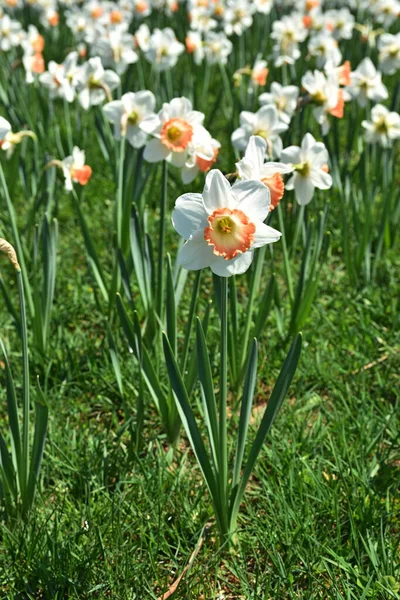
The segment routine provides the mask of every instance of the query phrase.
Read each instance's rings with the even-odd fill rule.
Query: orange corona
[[[220,256],[227,260],[230,260],[247,251],[252,245],[256,228],[254,223],[250,222],[247,216],[240,209],[218,208],[208,218],[209,226],[204,229],[204,239],[207,241],[208,245],[213,247],[213,251],[215,255]]]

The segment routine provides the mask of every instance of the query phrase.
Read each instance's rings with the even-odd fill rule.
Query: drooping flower
[[[15,133],[12,132],[11,124],[4,118],[0,116],[0,148],[6,152],[6,157],[9,158],[13,153],[17,145],[20,144],[25,137],[29,137],[34,140],[36,140],[36,136],[33,131],[27,130],[23,130],[19,132]]]
[[[329,189],[332,185],[332,179],[328,172],[328,153],[325,146],[322,142],[317,142],[311,134],[307,132],[302,141],[301,147],[295,146],[291,146],[283,150],[281,156],[281,160],[292,167],[294,173],[286,184],[286,190],[294,189],[297,202],[301,205],[307,205],[312,199],[316,188],[324,190]]]
[[[172,222],[176,230],[186,241],[178,255],[178,262],[184,269],[197,270],[208,267],[216,274],[222,277],[243,273],[248,269],[252,261],[254,249],[279,240],[281,233],[263,223],[268,214],[270,201],[268,189],[260,182],[251,180],[238,182],[231,187],[229,183],[220,171],[212,169],[207,176],[202,194],[187,193],[177,199],[172,216]]]
[[[123,95],[120,100],[116,100],[104,105],[103,110],[108,119],[114,126],[114,136],[117,141],[125,136],[128,142],[135,148],[140,148],[145,145],[147,138],[147,134],[141,127],[141,123],[145,118],[155,116],[154,112],[156,101],[154,93],[146,91],[130,92]]]
[[[258,136],[251,136],[246,149],[244,157],[236,164],[238,175],[241,180],[259,180],[270,190],[270,210],[273,210],[278,205],[284,194],[285,186],[282,175],[290,173],[294,170],[290,165],[278,162],[265,162],[266,148],[266,143],[264,139]]]
[[[391,112],[385,106],[378,104],[371,109],[371,121],[363,120],[362,125],[365,130],[365,137],[368,143],[379,143],[383,148],[392,147],[393,141],[400,138],[400,115],[395,112]]]

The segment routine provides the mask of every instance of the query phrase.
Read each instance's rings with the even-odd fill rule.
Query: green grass
[[[99,290],[88,268],[83,240],[70,198],[60,191],[63,184],[58,180],[57,212],[60,228],[57,280],[48,357],[44,360],[32,351],[31,378],[39,374],[50,408],[50,423],[37,502],[27,524],[0,522],[0,599],[93,599],[140,600],[159,597],[183,571],[207,523],[207,534],[193,566],[173,597],[178,599],[333,600],[400,599],[400,529],[399,348],[399,243],[389,250],[380,264],[375,281],[357,288],[350,284],[343,258],[340,203],[337,190],[318,193],[306,212],[309,219],[329,202],[328,228],[333,238],[310,316],[303,330],[304,342],[300,363],[288,397],[257,462],[239,517],[239,546],[233,550],[218,549],[217,531],[213,524],[209,498],[196,462],[183,433],[177,449],[169,448],[153,403],[146,397],[143,449],[137,455],[129,434],[130,418],[134,424],[138,372],[117,318],[112,321],[125,389],[125,399],[119,392],[107,344],[107,320]],[[262,278],[262,292],[274,267],[281,298],[281,311],[271,310],[260,344],[258,382],[251,427],[254,432],[287,351],[286,335],[290,318],[281,249],[276,243],[271,258],[268,251]],[[89,114],[87,120],[89,136],[82,145],[87,151],[87,162],[94,167],[94,177],[86,189],[82,207],[107,274],[111,269],[112,224],[115,190],[110,169],[100,154]],[[223,144],[218,165],[224,172],[233,172],[234,155],[229,143],[229,130],[235,127],[217,107],[209,129]],[[0,300],[0,326],[14,373],[20,374],[20,347],[12,319]],[[13,196],[25,245],[30,248],[32,232],[26,198],[19,183]],[[156,227],[160,172],[153,188],[146,191],[150,227]],[[178,311],[180,342],[184,334],[193,272]],[[206,300],[213,297],[211,274],[203,273],[198,313],[203,314]],[[177,173],[170,169],[169,207],[184,190]],[[213,308],[207,341],[210,348],[218,348],[218,318]],[[238,279],[239,305],[246,314],[247,278]],[[0,390],[0,429],[6,428],[5,386]],[[179,237],[168,227],[168,247],[175,256]],[[4,207],[0,215],[1,235],[11,235]],[[230,399],[231,431],[235,430],[238,417],[234,399]],[[2,262],[2,274],[17,298],[9,268]],[[301,142],[295,128],[286,135],[285,144]],[[51,134],[45,150],[58,156]],[[189,188],[193,191],[201,191],[201,176]],[[343,139],[349,125],[345,121],[339,130]],[[218,352],[211,355],[214,369],[218,363]],[[212,97],[213,111],[220,98]],[[280,335],[277,317],[284,323]],[[301,257],[300,250],[294,259],[297,266]],[[42,205],[32,218],[37,221]],[[321,139],[316,126],[312,133]]]
[[[235,598],[324,599],[399,598],[399,517],[400,449],[398,433],[399,346],[397,270],[400,264],[395,250],[389,253],[376,283],[358,291],[349,286],[341,259],[333,208],[330,223],[334,241],[331,255],[323,270],[319,292],[304,332],[304,350],[290,395],[258,462],[239,519],[240,545],[233,553],[218,549],[212,524],[193,567],[175,594],[175,598]],[[209,500],[197,466],[183,435],[177,451],[168,448],[155,410],[149,400],[146,409],[144,450],[137,456],[123,427],[127,416],[117,387],[107,347],[104,318],[96,300],[95,285],[87,269],[83,244],[66,196],[61,198],[59,209],[61,244],[49,360],[46,365],[45,388],[50,407],[50,431],[43,465],[41,490],[29,524],[1,525],[0,581],[3,598],[155,598],[167,589],[184,568],[211,513]],[[262,411],[285,354],[285,344],[277,333],[275,316],[272,311],[260,346],[259,377],[253,427]],[[105,261],[111,205],[107,201],[107,188],[98,195],[95,178],[84,211],[97,226],[95,235]],[[126,402],[134,417],[136,369],[118,326],[114,325],[126,389]],[[2,335],[14,349],[17,340],[10,319],[1,309]],[[280,285],[283,289],[279,249],[274,260]],[[33,374],[43,372],[41,357],[34,357]],[[209,276],[203,279],[203,297],[211,292]],[[11,355],[13,369],[18,369],[18,354]],[[232,429],[238,417],[233,409]]]

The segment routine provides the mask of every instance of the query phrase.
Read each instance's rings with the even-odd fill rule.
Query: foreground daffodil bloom
[[[177,199],[172,217],[173,224],[177,232],[187,241],[179,252],[178,261],[183,268],[190,270],[198,270],[209,266],[215,274],[224,277],[244,273],[249,267],[253,258],[254,249],[279,240],[281,233],[263,223],[269,212],[270,202],[269,190],[259,181],[251,180],[238,182],[231,187],[228,181],[219,170],[211,170],[207,176],[202,194],[190,193],[182,195]]]

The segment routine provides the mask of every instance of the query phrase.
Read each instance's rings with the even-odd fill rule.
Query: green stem
[[[196,304],[198,298],[198,294],[200,282],[201,270],[198,270],[196,273],[192,294],[188,320],[186,325],[186,329],[184,343],[181,365],[181,372],[184,376],[185,373],[188,354],[190,337],[194,315]]]
[[[164,159],[162,169],[162,188],[160,212],[159,231],[159,244],[157,281],[158,285],[157,294],[157,302],[156,309],[160,319],[162,316],[162,310],[164,294],[164,250],[165,244],[166,222],[167,198],[167,188],[168,172],[167,163]]]
[[[17,226],[14,208],[9,195],[8,188],[5,178],[3,168],[0,161],[0,177],[9,215],[12,232],[13,232],[14,240],[17,251],[18,260],[21,266],[22,276],[27,296],[27,300],[30,316],[34,318],[34,305],[27,273],[24,256]]]
[[[21,327],[22,350],[23,372],[23,423],[22,446],[22,465],[23,471],[22,480],[24,484],[24,488],[21,492],[23,496],[28,482],[29,441],[29,421],[30,399],[29,394],[30,390],[29,385],[29,365],[28,350],[27,333],[26,316],[24,290],[24,286],[22,273],[19,269],[17,272],[17,279],[20,305]]]
[[[287,248],[286,241],[284,226],[281,205],[280,203],[276,209],[278,214],[279,225],[282,235],[281,239],[284,261],[284,265],[290,301],[293,306],[294,296],[293,285],[289,261],[289,257]]]
[[[304,220],[304,214],[305,206],[301,204],[296,224],[295,231],[291,248],[291,255],[295,254],[297,244],[300,232],[302,228]]]
[[[246,360],[248,343],[252,321],[253,308],[255,297],[259,289],[260,279],[266,251],[266,247],[264,246],[256,254],[254,272],[251,284],[249,300],[247,306],[247,312],[245,328],[243,336],[242,350],[240,364],[240,374],[243,369]],[[240,379],[237,384],[238,386],[240,383]]]
[[[228,355],[228,285],[227,278],[221,276],[220,280],[221,286],[220,318],[221,322],[220,361],[220,382],[219,405],[219,471],[218,475],[221,504],[223,508],[223,515],[221,515],[224,531],[220,532],[224,535],[228,533],[228,503],[227,460],[227,428],[226,415],[227,393],[227,377]]]
[[[124,170],[125,154],[125,137],[122,137],[121,140],[119,157],[118,174],[118,181],[117,204],[117,237],[118,249],[123,250],[122,245],[123,218],[123,192],[124,188],[123,181]]]

